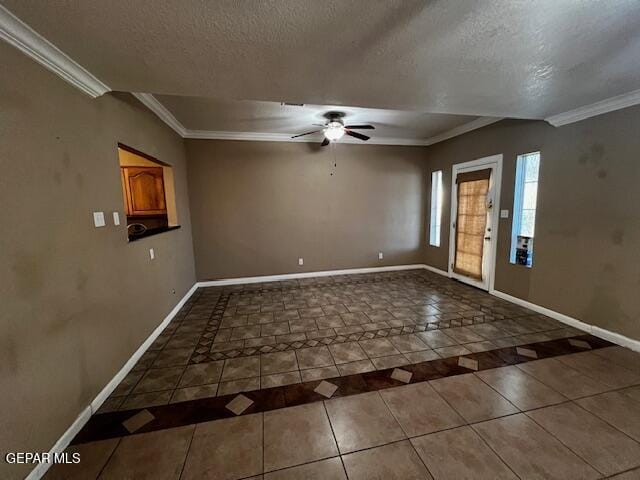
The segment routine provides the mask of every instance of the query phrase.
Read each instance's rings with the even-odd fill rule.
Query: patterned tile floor
[[[385,369],[437,359],[574,336],[582,333],[553,320],[459,283],[423,270],[314,278],[299,280],[199,289],[101,408],[99,413],[161,405]]]
[[[443,376],[415,365],[268,389],[125,412],[109,413],[93,416],[93,435],[120,419],[124,430],[86,442],[77,442],[68,451],[81,453],[79,465],[55,465],[48,473],[46,479],[224,479],[229,480],[252,479],[277,480],[300,479],[376,479],[395,480],[418,479],[584,479],[609,478],[631,480],[640,478],[640,355],[584,334],[578,337],[528,344],[512,357],[504,355],[515,347],[495,350],[508,366],[485,368],[492,352],[482,352],[452,359],[433,360],[426,365],[453,366],[463,359],[475,359],[479,363]],[[189,416],[204,411],[228,417],[212,421],[191,422]],[[277,396],[270,391],[290,399],[295,404],[281,409],[273,405]],[[314,394],[296,406],[295,394],[306,386]],[[360,379],[363,393],[352,393]],[[254,408],[262,402],[262,410]]]
[[[263,479],[267,480],[308,479],[588,479],[595,478],[640,479],[640,355],[477,291],[424,271],[313,279],[199,290],[118,389],[76,437],[68,451],[81,453],[79,465],[56,465],[46,474],[46,479]]]

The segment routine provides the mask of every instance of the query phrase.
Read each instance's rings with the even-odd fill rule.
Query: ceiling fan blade
[[[372,125],[367,124],[363,125],[349,125],[345,126],[345,128],[350,129],[374,129],[376,128]]]
[[[317,130],[313,131],[307,132],[293,136],[290,138],[295,138],[311,134],[320,132],[322,130]]]
[[[328,138],[325,138],[321,144],[321,146],[325,146],[329,145],[330,142]]]
[[[345,129],[345,134],[359,139],[365,141],[369,140],[370,138],[371,137],[362,134]]]

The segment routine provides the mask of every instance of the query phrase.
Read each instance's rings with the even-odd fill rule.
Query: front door
[[[449,273],[451,277],[485,290],[492,290],[495,265],[495,246],[497,238],[499,190],[502,159],[502,155],[496,155],[453,166],[452,179],[452,200]]]

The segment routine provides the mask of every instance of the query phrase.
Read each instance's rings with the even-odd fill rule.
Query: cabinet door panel
[[[123,172],[130,215],[153,215],[166,214],[166,204],[163,177],[163,171],[161,167],[124,167]]]

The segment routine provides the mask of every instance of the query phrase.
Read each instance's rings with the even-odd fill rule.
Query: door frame
[[[476,287],[490,292],[494,290],[495,282],[495,270],[497,254],[498,232],[500,213],[500,199],[503,161],[503,154],[498,154],[466,162],[452,165],[452,174],[450,223],[449,252],[448,273],[450,277]],[[476,170],[493,167],[492,177],[490,182],[489,193],[492,197],[493,205],[491,217],[492,226],[491,243],[487,252],[488,257],[486,263],[487,267],[486,278],[484,282],[475,280],[456,273],[453,268],[455,260],[456,240],[457,200],[457,189],[456,178],[459,173]]]

